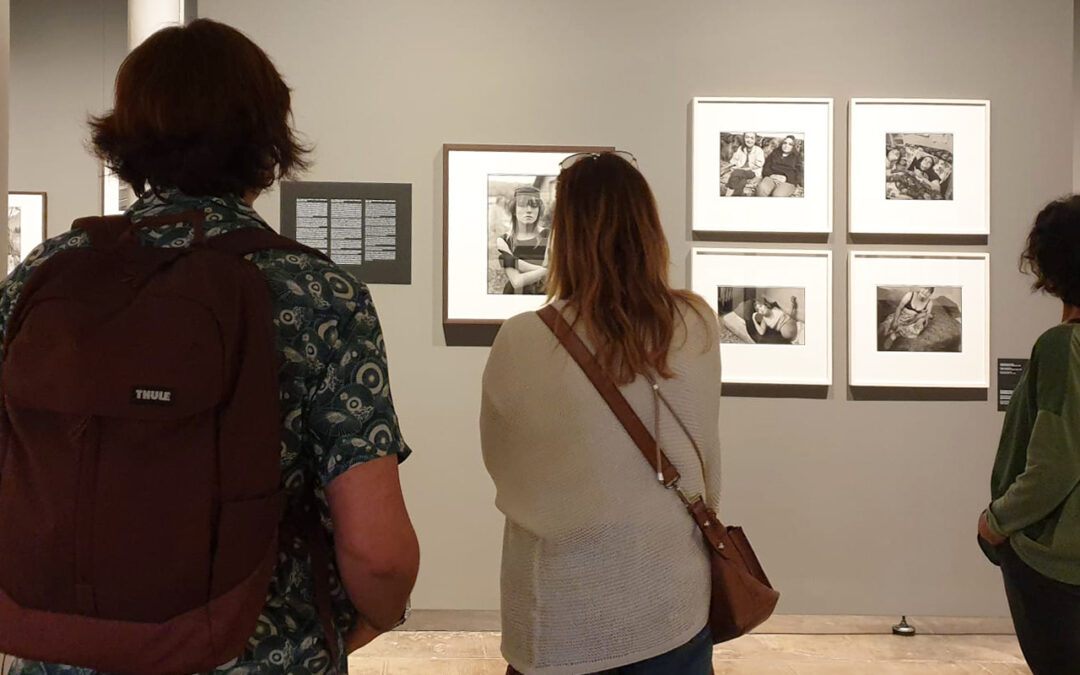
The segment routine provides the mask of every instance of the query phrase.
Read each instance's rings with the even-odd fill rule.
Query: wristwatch
[[[390,629],[392,630],[396,629],[400,627],[407,622],[411,615],[411,598],[408,598],[406,602],[405,608],[401,617]]]

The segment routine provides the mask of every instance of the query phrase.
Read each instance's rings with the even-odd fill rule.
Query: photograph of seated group
[[[833,99],[738,98],[698,97],[691,101],[691,184],[692,230],[697,238],[718,237],[724,232],[817,234],[824,236],[831,232],[833,214],[832,193]]]
[[[804,133],[777,133],[748,131],[742,132],[721,133],[720,172],[720,197],[793,197],[802,198],[804,194],[803,173]]]

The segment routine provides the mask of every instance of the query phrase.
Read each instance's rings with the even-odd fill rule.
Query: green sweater
[[[1017,386],[1007,412],[992,475],[991,489],[993,499],[988,510],[989,528],[1000,535],[1009,537],[1014,550],[1023,561],[1043,575],[1068,584],[1080,585],[1080,406],[1080,325],[1063,323],[1048,330],[1036,341],[1028,368]],[[992,560],[996,558],[992,550],[987,550]]]

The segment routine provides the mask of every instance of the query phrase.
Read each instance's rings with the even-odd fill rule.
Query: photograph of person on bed
[[[721,330],[720,339],[721,343],[780,345],[805,345],[805,288],[739,287],[722,286],[717,289],[718,313],[721,319]]]

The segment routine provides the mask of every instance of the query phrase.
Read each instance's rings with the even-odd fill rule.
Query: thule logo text
[[[139,404],[173,405],[173,391],[169,389],[136,387],[133,391],[132,399],[134,403]]]

